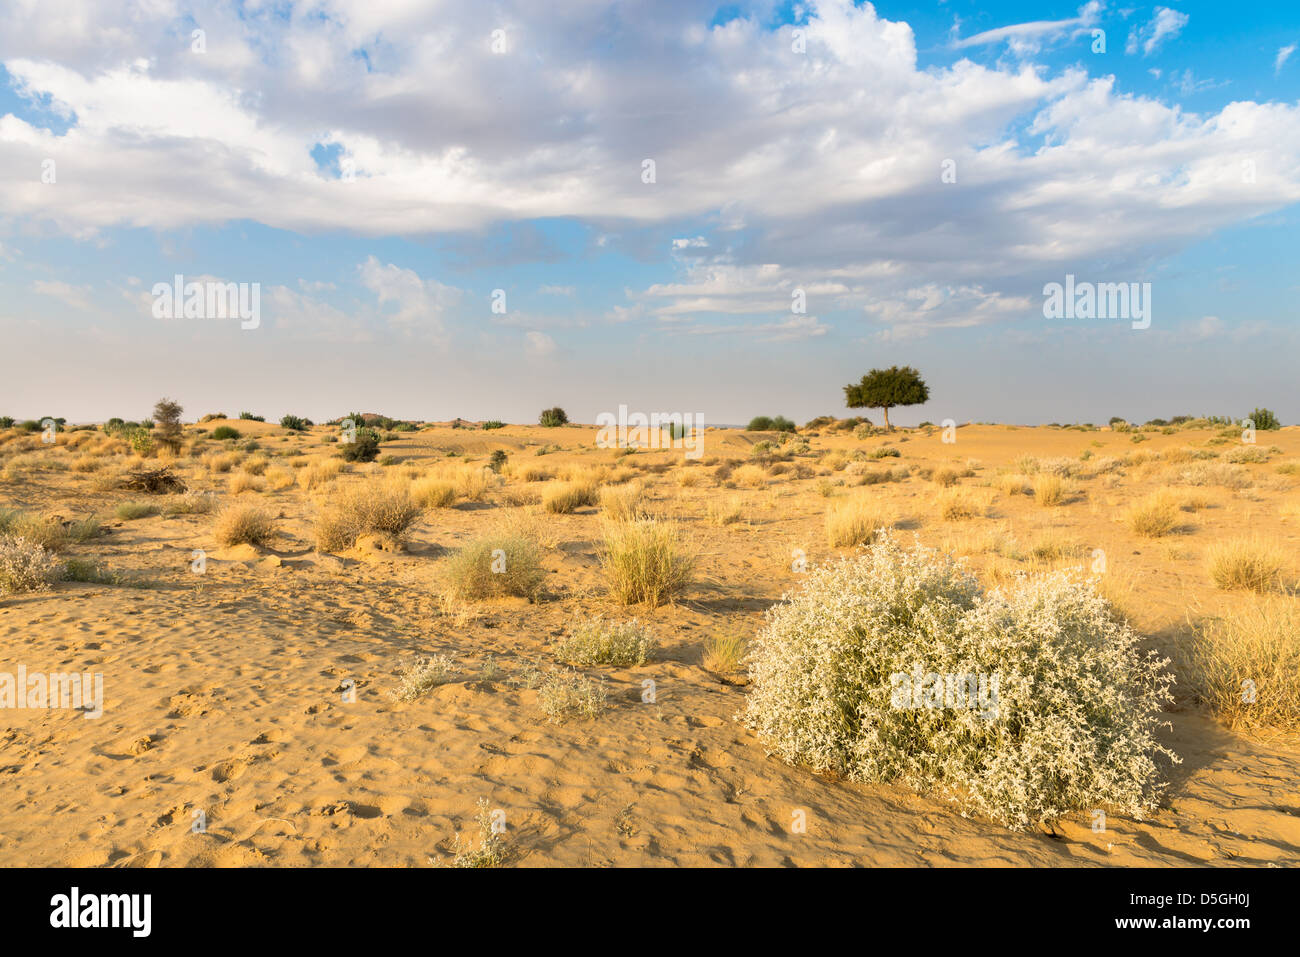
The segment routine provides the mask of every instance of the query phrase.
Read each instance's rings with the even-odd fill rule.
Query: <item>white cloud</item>
[[[551,355],[556,351],[557,345],[551,336],[543,332],[535,330],[530,330],[525,335],[527,350],[530,354],[536,357],[543,357]]]
[[[52,281],[36,280],[33,284],[34,291],[42,295],[54,298],[80,311],[91,311],[91,291],[88,287],[80,286],[74,286],[62,281]]]
[[[582,3],[551,10],[512,0],[493,10],[509,36],[509,54],[492,55],[478,4],[322,0],[245,7],[240,16],[213,2],[193,8],[208,33],[209,53],[193,55],[177,33],[178,8],[166,0],[120,3],[67,0],[54,12],[28,0],[0,6],[0,58],[26,96],[47,96],[74,125],[61,136],[12,116],[0,117],[0,166],[19,173],[0,179],[0,215],[85,236],[122,224],[165,230],[251,218],[277,229],[416,236],[544,217],[582,221],[607,245],[648,225],[680,251],[678,281],[653,285],[607,313],[612,322],[685,320],[710,313],[750,317],[758,325],[789,312],[791,289],[804,287],[820,312],[877,302],[911,328],[909,289],[977,287],[1010,303],[1071,265],[1159,255],[1300,200],[1300,106],[1240,101],[1203,115],[1116,88],[1114,77],[1091,78],[1078,66],[1054,73],[1031,63],[990,68],[966,60],[920,69],[912,29],[847,0],[820,0],[809,8],[806,55],[787,54],[791,27],[768,31],[757,18],[671,29],[640,7],[625,11],[629,26],[604,45],[589,42],[605,13]],[[381,304],[375,320],[442,340],[460,291],[373,258],[361,267],[362,281]],[[1047,39],[1091,24],[1100,7],[1088,3],[1072,19],[1002,27],[958,42]],[[1182,29],[1188,17],[1163,6],[1134,36],[1134,49],[1152,52]],[[356,165],[354,182],[316,168],[312,148],[333,143]],[[39,184],[40,162],[63,157],[56,186]],[[1253,185],[1241,182],[1241,156],[1253,156],[1262,174]],[[641,182],[642,159],[657,162],[657,183]],[[941,163],[955,161],[957,183],[940,182]],[[987,322],[1004,314],[987,306],[973,315]]]
[[[381,264],[373,255],[358,267],[362,284],[375,294],[380,307],[388,307],[385,311],[393,328],[409,333],[433,337],[440,340],[445,334],[444,316],[447,311],[461,296],[460,290],[431,279],[424,279],[412,270],[389,264]]]
[[[1126,53],[1134,54],[1140,49],[1145,57],[1155,52],[1167,39],[1175,38],[1189,21],[1188,15],[1167,7],[1157,7],[1154,17],[1144,26],[1132,28],[1126,44]]]
[[[954,48],[960,49],[1006,42],[1017,55],[1029,55],[1040,50],[1046,42],[1059,40],[1089,29],[1097,23],[1104,5],[1099,0],[1092,0],[1079,8],[1077,17],[1053,21],[1033,21],[987,30],[964,39],[954,39],[952,44]]]
[[[1275,74],[1278,74],[1284,65],[1297,48],[1297,44],[1293,43],[1282,47],[1278,51],[1275,58],[1274,68]]]

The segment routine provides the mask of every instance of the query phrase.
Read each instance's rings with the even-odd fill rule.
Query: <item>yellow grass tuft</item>
[[[1207,552],[1208,571],[1214,584],[1221,589],[1244,589],[1259,592],[1267,591],[1278,586],[1287,561],[1287,555],[1281,548],[1253,539],[1238,539],[1212,545]]]
[[[1164,490],[1151,495],[1131,508],[1128,513],[1128,522],[1133,532],[1141,537],[1152,538],[1162,537],[1173,532],[1179,524],[1179,502],[1174,496]]]
[[[606,522],[601,558],[611,595],[624,604],[645,603],[654,607],[673,600],[691,583],[696,559],[694,554],[683,541],[676,523],[649,519],[636,519],[629,522]]]
[[[891,524],[877,505],[868,498],[862,496],[831,504],[825,513],[825,527],[829,546],[835,547],[849,547],[869,543],[878,532]]]

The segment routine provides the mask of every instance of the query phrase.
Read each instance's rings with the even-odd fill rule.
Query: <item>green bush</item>
[[[218,440],[237,439],[241,438],[241,433],[236,429],[232,427],[223,425],[216,428],[212,432],[211,437]]]
[[[506,423],[498,420],[490,420],[483,423],[482,428],[485,430],[493,430],[503,428],[505,427]]]
[[[569,420],[567,414],[562,408],[557,407],[553,407],[542,412],[539,417],[539,424],[545,427],[558,427],[567,424]]]
[[[1263,431],[1269,431],[1281,429],[1281,423],[1273,412],[1264,408],[1256,408],[1248,418],[1253,423],[1256,430]]]
[[[250,412],[244,411],[239,414],[239,419],[242,420],[264,422],[266,418],[254,414]]]
[[[345,460],[351,462],[371,462],[379,455],[379,437],[372,429],[366,428],[357,431],[355,441],[347,443],[343,443],[340,447],[340,453]]]
[[[310,419],[290,414],[285,414],[280,421],[280,425],[285,428],[295,431],[305,431],[313,425]]]

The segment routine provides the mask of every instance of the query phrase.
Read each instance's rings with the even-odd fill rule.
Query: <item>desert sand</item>
[[[335,455],[327,425],[297,435],[270,423],[232,422],[245,438],[223,445],[187,426],[187,440],[199,443],[170,462],[194,491],[266,505],[281,518],[269,547],[218,545],[211,514],[165,514],[166,497],[113,489],[113,477],[139,461],[99,432],[62,432],[56,445],[5,432],[0,505],[72,520],[100,515],[105,534],[67,547],[62,556],[88,559],[140,586],[63,581],[46,592],[0,598],[0,670],[95,671],[104,674],[104,716],[93,720],[71,710],[6,710],[0,760],[0,864],[99,866],[429,866],[452,858],[457,834],[474,839],[477,801],[504,812],[503,846],[509,866],[917,866],[1294,865],[1300,862],[1300,755],[1294,735],[1229,728],[1203,706],[1180,696],[1163,739],[1181,756],[1164,806],[1146,822],[1112,814],[1099,834],[1081,812],[1050,830],[1011,831],[898,787],[859,785],[815,775],[773,759],[736,719],[745,695],[744,673],[717,675],[701,663],[710,636],[755,634],[767,609],[800,583],[791,556],[819,563],[850,551],[828,547],[823,522],[828,504],[866,495],[890,513],[900,531],[963,556],[990,582],[1041,568],[1086,564],[1103,549],[1107,592],[1154,649],[1166,651],[1203,615],[1231,615],[1258,596],[1215,588],[1204,566],[1207,546],[1249,527],[1295,555],[1300,533],[1300,480],[1274,467],[1300,457],[1300,428],[1259,434],[1268,461],[1245,464],[1247,488],[1177,486],[1178,449],[1232,450],[1210,429],[1148,434],[1141,444],[1119,431],[967,425],[946,445],[937,428],[855,438],[851,431],[811,431],[809,452],[772,469],[719,478],[717,468],[773,435],[709,429],[700,462],[668,449],[621,456],[595,447],[593,426],[423,429],[383,443],[384,463],[356,464],[320,487],[230,491],[230,476],[195,457],[257,440],[272,469]],[[549,515],[536,502],[547,481],[526,481],[524,466],[554,475],[599,465],[610,482],[643,481],[650,512],[677,520],[700,557],[694,582],[676,602],[654,608],[613,604],[601,577],[599,507]],[[311,527],[318,502],[337,488],[450,463],[482,467],[496,448],[508,453],[502,483],[475,500],[428,510],[399,551],[364,546],[318,555]],[[645,621],[660,645],[644,666],[584,669],[606,681],[609,707],[598,718],[548,722],[522,674],[551,663],[550,648],[576,614]],[[540,600],[444,601],[448,554],[514,512],[537,516],[546,575]],[[1063,504],[1048,508],[996,484],[1024,456],[1078,459],[1090,451]],[[1161,487],[1199,497],[1175,535],[1138,538],[1124,521],[1124,507]],[[389,699],[402,666],[428,653],[453,657],[457,676],[409,703]],[[980,508],[977,517],[946,522],[935,509],[942,490],[922,472],[951,467]],[[888,444],[901,454],[868,465],[912,470],[905,479],[857,487],[846,459]],[[129,521],[112,517],[118,502],[155,500],[160,513]],[[735,503],[740,520],[721,525],[707,519],[711,502]],[[207,554],[202,575],[192,569],[196,548]],[[79,472],[79,456],[103,463]]]

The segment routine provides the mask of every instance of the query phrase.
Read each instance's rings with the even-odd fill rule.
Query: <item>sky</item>
[[[1300,11],[1283,4],[1125,4],[1109,2],[776,3],[303,0],[180,3],[167,0],[6,0],[0,7],[0,415],[143,418],[163,394],[182,402],[188,420],[213,412],[333,418],[360,409],[402,418],[530,421],[556,404],[583,423],[606,411],[695,412],[708,424],[742,423],[756,415],[847,415],[842,388],[874,367],[914,365],[931,385],[928,404],[891,413],[892,421],[1094,422],[1273,409],[1285,423],[1299,422],[1300,80]],[[1149,296],[1149,326],[1117,316],[1048,318],[1047,288],[1075,284],[1135,284]],[[204,290],[240,283],[259,305],[255,321],[165,308],[176,275]]]

